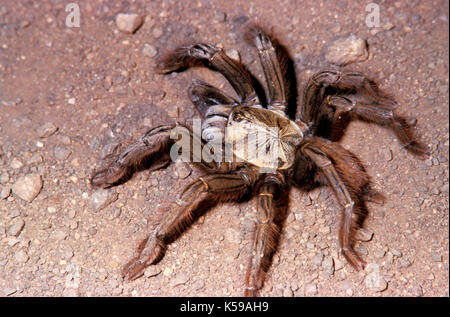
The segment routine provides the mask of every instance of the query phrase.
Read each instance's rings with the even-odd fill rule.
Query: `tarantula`
[[[203,118],[201,135],[188,133],[189,159],[206,171],[205,175],[188,185],[181,193],[178,200],[157,225],[138,246],[135,256],[123,267],[122,274],[125,279],[132,280],[141,276],[147,266],[155,264],[162,259],[168,244],[172,242],[209,208],[220,203],[237,202],[256,194],[258,215],[253,236],[252,250],[245,281],[245,296],[255,296],[262,287],[279,240],[290,187],[310,189],[318,185],[330,185],[343,211],[339,233],[339,239],[343,255],[356,270],[364,270],[365,262],[354,249],[356,233],[365,218],[365,201],[381,199],[382,195],[371,188],[369,177],[360,161],[351,153],[335,142],[350,119],[357,119],[391,128],[406,149],[420,157],[426,157],[429,149],[415,138],[410,122],[394,112],[396,102],[378,88],[374,82],[358,72],[326,70],[314,74],[306,84],[299,117],[293,120],[286,114],[290,96],[286,68],[287,55],[277,41],[253,25],[248,34],[259,55],[267,85],[267,96],[257,92],[258,82],[241,63],[227,56],[222,49],[203,43],[180,47],[162,61],[160,66],[161,74],[181,71],[193,66],[205,66],[222,74],[236,91],[237,99],[225,94],[218,89],[201,81],[194,82],[189,89],[190,98]],[[180,139],[180,134],[174,138],[172,133],[180,124],[167,124],[149,130],[137,141],[112,158],[106,168],[95,171],[90,181],[93,186],[106,188],[123,183],[136,171],[151,165],[159,167],[168,165],[170,151]],[[265,140],[252,143],[260,156],[251,155],[254,151],[242,150],[250,145],[252,133],[256,131],[267,132]],[[217,145],[205,156],[195,152],[189,144],[205,144],[209,142]],[[241,144],[232,148],[232,160],[227,160],[221,155],[219,160],[211,159],[211,155],[221,154],[230,143]]]

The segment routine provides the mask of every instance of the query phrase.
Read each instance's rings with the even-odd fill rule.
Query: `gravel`
[[[28,202],[32,202],[40,192],[42,188],[43,184],[41,175],[37,174],[29,174],[21,177],[13,184],[12,189],[13,194],[22,199]]]
[[[47,122],[41,126],[37,129],[37,133],[40,138],[47,138],[54,134],[58,129],[57,125],[56,127],[52,122]]]
[[[158,53],[158,50],[152,45],[146,43],[145,45],[144,43],[144,47],[142,51],[144,55],[151,57],[155,57]]]
[[[0,186],[0,200],[5,199],[9,197],[11,191],[11,187],[7,185],[5,186]]]
[[[369,273],[365,278],[365,286],[370,289],[376,292],[382,292],[386,290],[388,286],[388,284],[381,274],[377,271],[376,271]]]
[[[97,189],[92,195],[91,200],[91,204],[94,211],[98,211],[103,209],[110,204],[118,199],[118,194],[115,192],[111,190],[103,189]]]
[[[20,263],[26,263],[29,259],[29,257],[25,250],[21,249],[14,254],[15,259]]]
[[[116,25],[119,30],[126,33],[133,33],[141,26],[144,21],[142,16],[139,15],[134,13],[119,13],[116,17]]]
[[[342,38],[337,39],[329,45],[325,53],[325,59],[331,63],[341,66],[356,62],[361,62],[366,60],[369,56],[367,46],[367,42],[356,35],[353,34],[348,37]]]
[[[19,218],[15,218],[10,226],[7,231],[7,234],[10,236],[19,236],[22,230],[25,225],[25,221],[23,219]]]

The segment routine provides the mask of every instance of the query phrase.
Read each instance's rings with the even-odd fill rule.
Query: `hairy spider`
[[[351,153],[336,143],[347,123],[353,118],[391,128],[405,148],[419,157],[427,157],[427,147],[418,141],[408,120],[394,113],[396,102],[361,73],[331,70],[324,70],[313,75],[306,84],[299,117],[293,120],[289,117],[287,109],[290,98],[287,76],[287,55],[283,48],[261,30],[253,25],[248,34],[259,55],[267,85],[267,97],[257,91],[258,83],[242,64],[228,57],[221,49],[209,44],[197,44],[180,47],[161,62],[161,73],[168,73],[184,70],[192,66],[205,66],[222,74],[229,82],[238,96],[237,100],[203,82],[195,81],[189,89],[190,98],[203,118],[201,136],[189,133],[189,142],[212,143],[218,145],[211,153],[220,154],[227,144],[235,142],[241,145],[232,148],[232,160],[211,160],[191,150],[188,157],[206,171],[205,175],[188,185],[181,193],[177,202],[164,216],[162,220],[138,246],[135,256],[122,269],[123,278],[130,280],[140,277],[147,266],[155,264],[162,259],[168,244],[180,236],[197,218],[214,205],[225,202],[238,202],[253,195],[257,196],[258,217],[253,235],[252,250],[245,281],[245,296],[255,296],[261,288],[277,247],[286,210],[288,190],[293,186],[307,190],[319,185],[330,185],[343,211],[339,233],[339,239],[343,255],[356,270],[364,270],[365,262],[354,249],[355,236],[366,216],[365,201],[381,199],[381,195],[371,188],[370,180],[360,161]],[[162,167],[167,165],[171,148],[180,138],[170,138],[178,124],[169,124],[150,129],[137,141],[112,158],[106,168],[94,172],[91,181],[93,186],[107,188],[124,182],[136,171],[151,165]],[[250,135],[256,131],[267,132],[265,140],[254,143],[257,151],[264,155],[256,157],[243,149],[250,144]]]

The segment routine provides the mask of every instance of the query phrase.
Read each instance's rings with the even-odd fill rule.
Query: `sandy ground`
[[[267,277],[261,296],[449,296],[448,163],[449,138],[448,1],[380,1],[380,28],[366,26],[366,2],[320,0],[290,1],[87,1],[77,0],[80,10],[80,28],[66,27],[66,1],[0,1],[0,193],[0,296],[242,296],[250,243],[250,230],[256,211],[254,202],[222,205],[212,210],[171,246],[161,262],[136,281],[126,282],[120,278],[120,268],[131,256],[146,227],[156,226],[161,207],[172,201],[185,185],[199,175],[199,171],[172,165],[165,170],[140,172],[125,184],[109,189],[106,195],[91,188],[87,179],[101,159],[114,145],[137,138],[154,125],[198,116],[188,98],[187,89],[193,79],[200,78],[225,89],[230,89],[220,76],[205,69],[193,69],[183,73],[164,76],[156,74],[154,69],[157,59],[176,46],[197,41],[219,44],[232,54],[240,53],[240,58],[263,83],[262,73],[255,52],[242,38],[242,23],[254,21],[273,31],[294,58],[300,95],[307,78],[317,70],[327,66],[323,50],[336,38],[353,34],[367,40],[370,56],[365,62],[351,64],[345,68],[362,71],[378,81],[383,89],[395,95],[401,114],[417,118],[417,132],[431,149],[431,157],[423,162],[405,151],[391,132],[382,128],[359,122],[352,122],[340,143],[359,157],[364,164],[375,186],[388,199],[384,205],[369,204],[370,215],[365,223],[371,240],[359,243],[358,248],[370,266],[363,272],[355,272],[342,257],[337,238],[340,210],[330,188],[322,188],[306,193],[293,189],[290,195],[289,215],[285,224],[281,243]],[[43,184],[38,194],[30,203],[9,190],[24,176],[39,174]],[[146,17],[143,25],[133,35],[118,31],[114,17],[121,12],[133,12]],[[38,184],[24,189],[28,195]]]

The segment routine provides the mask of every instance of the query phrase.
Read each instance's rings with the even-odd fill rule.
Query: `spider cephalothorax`
[[[352,154],[335,142],[345,126],[345,121],[354,118],[382,125],[392,129],[406,149],[423,158],[428,155],[427,148],[417,140],[407,120],[394,113],[395,101],[379,90],[376,84],[360,73],[329,70],[322,71],[312,76],[305,86],[300,117],[293,120],[286,114],[289,100],[289,87],[286,83],[286,59],[282,50],[260,29],[251,27],[249,34],[258,52],[266,80],[267,97],[258,95],[255,88],[256,81],[240,63],[230,58],[220,49],[212,45],[198,44],[181,47],[171,54],[162,62],[161,71],[165,73],[182,70],[192,66],[205,66],[221,73],[229,82],[237,93],[237,100],[203,82],[197,81],[189,88],[190,98],[203,118],[201,135],[188,133],[191,142],[210,143],[215,144],[214,159],[193,151],[189,151],[189,159],[205,169],[205,175],[187,186],[181,193],[175,205],[139,245],[135,257],[123,267],[123,276],[127,279],[134,279],[142,275],[146,267],[157,263],[163,256],[167,245],[173,241],[206,210],[219,203],[240,200],[251,195],[257,195],[258,216],[253,237],[252,251],[246,278],[246,295],[255,295],[262,287],[280,236],[283,213],[286,209],[287,192],[292,187],[311,188],[316,184],[330,185],[343,211],[339,234],[339,239],[344,257],[357,270],[364,269],[365,263],[354,249],[356,230],[361,226],[365,216],[365,201],[381,198],[371,187],[368,176],[359,160]],[[169,124],[150,129],[135,143],[127,147],[105,168],[95,172],[91,180],[94,186],[106,188],[122,183],[144,165],[165,166],[169,159],[169,152],[178,139],[170,137],[179,125]],[[251,136],[259,133],[265,135],[262,141],[250,142]],[[222,154],[230,144],[234,145],[230,157]],[[255,146],[254,151],[248,150],[250,145]],[[257,152],[263,155],[253,155]]]

